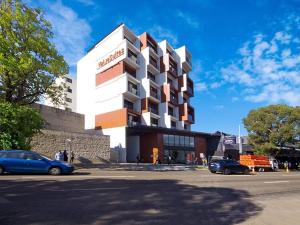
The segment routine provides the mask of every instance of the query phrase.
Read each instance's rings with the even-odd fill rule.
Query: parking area
[[[300,200],[300,173],[294,171],[287,173],[283,171],[279,172],[257,173],[253,175],[231,175],[211,174],[206,169],[194,168],[186,170],[140,170],[122,169],[114,168],[106,168],[78,169],[73,175],[65,176],[31,175],[4,175],[0,177],[0,220],[2,225],[9,224],[116,224],[144,225],[149,224],[227,224],[251,224],[256,225],[273,224],[299,224],[298,220]]]

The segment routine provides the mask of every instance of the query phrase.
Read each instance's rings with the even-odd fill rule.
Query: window
[[[172,116],[174,116],[174,111],[172,107],[168,107],[168,114]]]
[[[176,135],[175,136],[175,146],[179,146],[180,138],[180,136]]]
[[[23,153],[13,152],[9,152],[5,154],[4,154],[3,158],[11,158],[18,159],[22,159],[24,154]]]
[[[155,82],[156,80],[155,79],[155,75],[154,75],[150,72],[148,70],[147,74],[149,79]]]
[[[151,120],[150,123],[151,121],[151,126],[158,126],[158,119],[152,118],[151,116]]]
[[[180,136],[180,146],[184,146],[184,144],[185,146],[184,139],[185,141],[184,136]]]
[[[190,137],[190,147],[194,147],[194,137]]]
[[[169,139],[167,134],[164,134],[163,137],[164,145],[169,145]],[[1,158],[1,154],[0,156]]]
[[[149,102],[149,106],[148,111],[154,113],[155,114],[159,114],[158,111],[158,105],[151,102]]]
[[[150,58],[150,64],[154,66],[156,69],[157,67],[157,62],[151,55]]]
[[[170,146],[174,146],[175,144],[174,135],[169,135],[169,144]]]
[[[134,107],[134,103],[131,102],[125,99],[124,100],[124,108],[132,109],[133,111]]]
[[[138,95],[137,85],[130,82],[128,82],[128,91],[136,95]]]
[[[67,91],[70,93],[72,93],[72,89],[69,87],[68,86]]]
[[[185,136],[185,146],[187,146],[187,148],[190,144],[189,136]]]
[[[171,128],[176,128],[176,122],[175,121],[171,121]]]

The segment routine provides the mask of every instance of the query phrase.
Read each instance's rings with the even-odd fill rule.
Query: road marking
[[[288,183],[291,181],[269,181],[267,182],[263,182],[266,184],[270,184],[283,183]]]
[[[120,175],[110,175],[104,176],[86,175],[72,175],[70,176],[22,176],[21,179],[45,179],[43,178],[52,179],[68,179],[85,178],[117,178],[133,178],[136,176]]]

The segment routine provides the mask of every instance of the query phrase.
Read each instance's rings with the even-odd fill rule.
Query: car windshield
[[[48,156],[41,155],[39,155],[43,158],[51,161],[53,160],[47,157]]]

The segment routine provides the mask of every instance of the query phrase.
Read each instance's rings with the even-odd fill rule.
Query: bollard
[[[255,174],[255,167],[252,167],[252,173]]]

